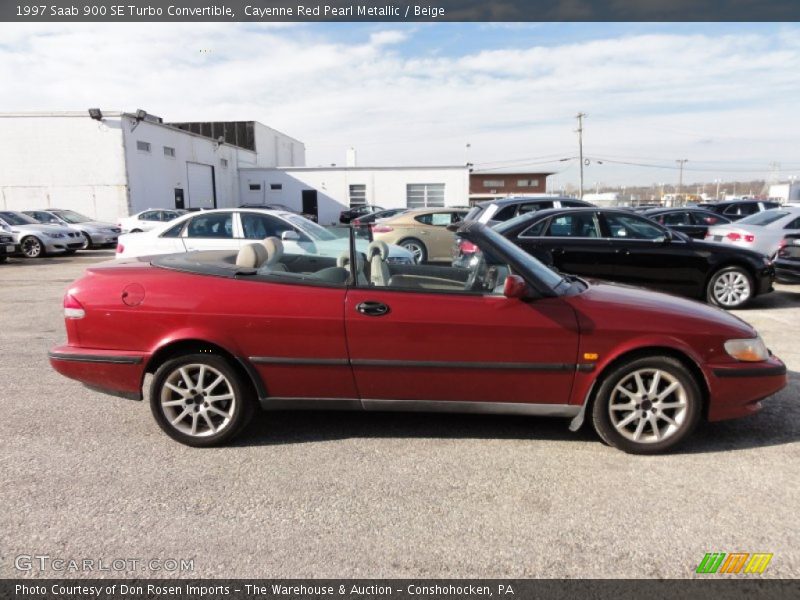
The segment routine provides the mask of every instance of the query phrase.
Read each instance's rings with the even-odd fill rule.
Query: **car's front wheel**
[[[721,269],[712,275],[707,285],[706,296],[708,302],[726,309],[733,309],[740,308],[747,304],[754,296],[754,285],[752,279],[746,270],[738,266],[732,266]]]
[[[239,375],[224,358],[211,354],[190,354],[167,361],[156,371],[150,389],[150,402],[152,414],[160,427],[173,439],[189,446],[202,447],[221,445],[231,440],[246,426],[253,414],[254,402],[249,389],[241,380]]]
[[[93,246],[91,238],[86,232],[82,232],[83,239],[83,243],[81,247],[81,250],[89,250],[93,248]]]
[[[20,249],[23,255],[28,258],[39,258],[45,255],[45,251],[44,246],[38,238],[34,236],[25,236],[20,243]]]
[[[604,377],[596,395],[592,410],[593,424],[599,436],[608,444],[629,453],[638,454],[655,454],[672,448],[687,438],[696,426],[701,415],[702,397],[697,381],[691,372],[677,359],[665,356],[653,356],[637,359],[616,368]]]

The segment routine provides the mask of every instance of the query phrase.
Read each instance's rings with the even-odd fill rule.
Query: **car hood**
[[[40,233],[44,234],[49,233],[60,233],[67,235],[74,233],[73,229],[64,226],[40,223],[42,224],[36,224],[14,225],[11,228],[13,233]]]
[[[120,229],[117,225],[112,223],[95,221],[90,221],[71,225],[74,227],[80,229],[82,228],[87,229]]]
[[[590,307],[586,312],[590,319],[600,322],[607,320],[602,315],[608,311],[616,315],[624,314],[624,327],[634,330],[640,329],[644,332],[652,332],[659,329],[663,332],[671,334],[689,333],[694,334],[719,334],[726,329],[726,335],[732,338],[751,338],[757,335],[756,330],[748,323],[725,310],[685,298],[633,286],[589,280],[585,280],[589,287],[582,293],[572,297],[578,301],[572,304],[581,314],[581,305]]]

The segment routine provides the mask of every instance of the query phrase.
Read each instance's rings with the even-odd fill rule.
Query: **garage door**
[[[215,201],[214,178],[213,166],[196,163],[187,163],[188,177],[188,202],[187,207],[209,209],[215,207]]]

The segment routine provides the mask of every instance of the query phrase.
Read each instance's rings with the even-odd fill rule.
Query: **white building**
[[[347,207],[365,204],[376,205],[382,208],[456,206],[467,206],[469,196],[469,169],[465,166],[396,167],[347,167],[334,167],[240,168],[240,199],[244,204],[262,205],[279,203],[306,213],[317,213],[320,224],[327,225],[337,223],[341,211]]]
[[[23,210],[52,207],[73,209],[98,219],[115,222],[118,218],[150,208],[231,207],[240,205],[239,170],[243,167],[301,166],[305,164],[305,147],[301,142],[257,122],[164,123],[161,119],[142,111],[133,113],[92,110],[85,112],[10,113],[0,115],[0,209]]]

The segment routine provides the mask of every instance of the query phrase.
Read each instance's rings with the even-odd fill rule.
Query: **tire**
[[[40,258],[46,255],[44,244],[35,236],[25,236],[20,242],[20,252],[27,258]]]
[[[83,244],[83,245],[80,250],[90,250],[94,248],[94,246],[91,240],[91,238],[87,233],[83,232],[82,231],[82,235],[84,239]]]
[[[0,256],[0,264],[6,262],[8,258],[8,257],[4,255],[5,256]]]
[[[422,264],[426,262],[428,257],[426,245],[423,242],[416,238],[407,238],[400,241],[398,245],[410,251],[414,256],[414,260],[416,264]]]
[[[211,447],[225,444],[237,436],[253,416],[255,403],[250,390],[235,369],[222,357],[212,354],[189,354],[167,361],[155,373],[150,389],[150,401],[151,411],[157,423],[165,433],[178,442],[192,447]],[[199,381],[206,388],[190,388],[188,384],[197,385]],[[208,402],[207,397],[228,397]],[[190,390],[197,393],[189,395]]]
[[[130,230],[130,233],[139,233],[143,231],[143,230],[137,228]]]
[[[613,369],[603,380],[596,395],[592,408],[592,420],[595,430],[606,444],[632,454],[657,454],[673,448],[689,437],[699,421],[702,410],[702,395],[698,384],[692,373],[677,359],[664,356],[652,356],[637,359]],[[658,380],[653,388],[657,373]]]
[[[755,296],[753,279],[744,268],[737,266],[730,266],[716,271],[709,279],[706,289],[706,298],[707,302],[725,309],[736,309],[745,306]]]

